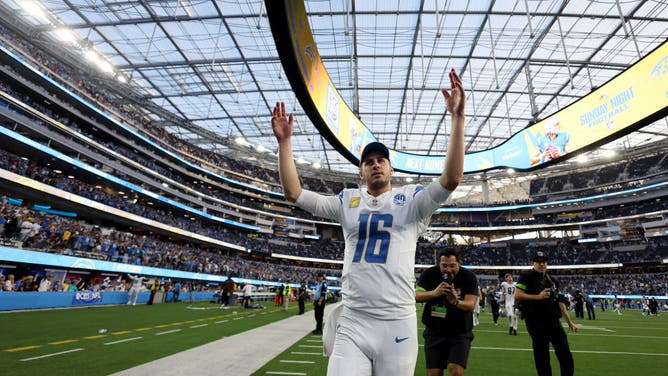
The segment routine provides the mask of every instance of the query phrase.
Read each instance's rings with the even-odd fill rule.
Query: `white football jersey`
[[[514,281],[510,283],[509,283],[505,281],[501,283],[502,292],[505,294],[505,305],[508,306],[514,306],[515,298],[516,281],[515,283]]]
[[[365,189],[345,189],[337,196],[325,196],[304,189],[297,201],[299,207],[317,216],[339,221],[345,240],[344,264],[342,274],[342,285],[343,305],[354,311],[363,311],[367,314],[380,319],[403,319],[415,314],[415,274],[414,269],[416,245],[419,235],[427,228],[432,214],[448,197],[450,192],[442,187],[439,182],[435,180],[426,189],[419,185],[411,185],[395,188],[377,197],[370,196]]]

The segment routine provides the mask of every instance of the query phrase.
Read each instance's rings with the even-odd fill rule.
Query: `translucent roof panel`
[[[535,120],[543,119],[602,85],[666,41],[668,33],[668,3],[664,1],[444,1],[328,1],[314,0],[305,2],[311,28],[326,69],[346,102],[381,141],[405,152],[444,154],[450,129],[440,88],[449,86],[447,72],[452,67],[461,74],[468,95],[465,140],[468,153],[494,147]],[[270,127],[270,113],[276,101],[285,101],[296,116],[294,156],[322,164],[324,169],[354,173],[357,169],[321,137],[296,100],[279,59],[262,1],[179,0],[165,1],[37,0],[46,13],[46,19],[27,12],[18,0],[7,0],[0,3],[0,17],[6,26],[27,25],[26,35],[52,37],[54,26],[69,28],[76,36],[80,51],[94,49],[113,65],[116,74],[129,78],[128,87],[142,100],[160,107],[164,114],[148,108],[153,119],[163,119],[167,113],[183,120],[184,127],[169,121],[167,130],[209,149],[223,150],[227,147],[219,139],[209,140],[206,132],[197,132],[197,127],[223,137],[243,137],[274,152],[278,149]],[[664,118],[625,137],[620,143],[632,148],[665,139],[668,125]]]

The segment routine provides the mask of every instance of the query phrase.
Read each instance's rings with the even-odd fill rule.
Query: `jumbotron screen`
[[[503,143],[493,148],[466,154],[464,172],[469,173],[501,168],[512,168],[520,170],[532,170],[552,161],[568,159],[576,152],[595,148],[599,145],[629,133],[665,115],[668,109],[668,42],[665,42],[638,62],[597,89],[560,111],[516,133]],[[358,163],[363,146],[378,139],[353,112],[342,98],[325,68],[312,35],[303,1],[278,1],[266,1],[269,19],[282,63],[297,97],[309,118],[333,147],[353,163]],[[420,155],[390,150],[391,163],[395,170],[417,174],[438,175],[443,171],[444,155]]]

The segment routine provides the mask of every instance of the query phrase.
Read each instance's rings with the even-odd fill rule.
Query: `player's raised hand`
[[[279,143],[290,138],[292,134],[293,128],[293,123],[294,117],[292,113],[286,116],[285,103],[283,102],[277,102],[273,110],[272,115],[272,128],[273,132]]]
[[[461,78],[457,74],[453,67],[449,73],[451,88],[450,92],[446,89],[442,87],[441,91],[445,99],[446,105],[447,110],[453,115],[464,116],[464,110],[466,98]]]

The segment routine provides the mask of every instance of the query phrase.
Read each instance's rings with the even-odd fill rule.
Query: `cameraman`
[[[422,316],[422,321],[426,327],[423,336],[425,340],[424,346],[428,376],[442,376],[444,369],[449,369],[449,375],[463,375],[466,367],[473,338],[473,311],[477,303],[478,291],[478,283],[475,274],[468,270],[460,267],[461,260],[458,252],[454,249],[447,249],[439,253],[439,263],[421,273],[416,289],[416,302],[426,302]]]
[[[565,304],[567,299],[564,295],[559,293],[559,283],[547,273],[547,267],[548,257],[541,251],[537,251],[532,256],[533,268],[521,274],[516,285],[515,299],[520,302],[522,315],[526,322],[527,329],[532,339],[535,367],[539,376],[552,375],[549,351],[549,344],[552,343],[561,369],[561,375],[574,375],[574,363],[565,332],[562,327],[559,318],[563,317],[572,331],[576,333],[578,329],[570,317]]]

